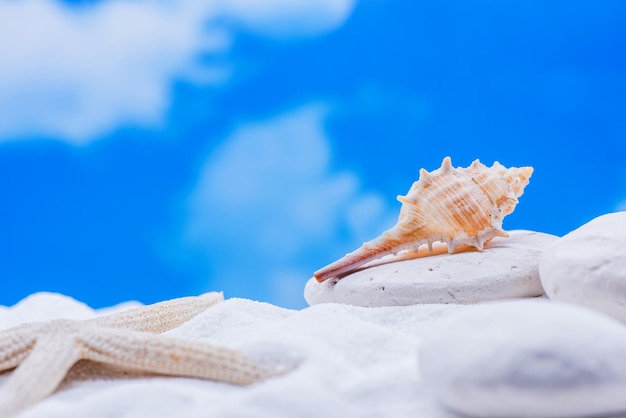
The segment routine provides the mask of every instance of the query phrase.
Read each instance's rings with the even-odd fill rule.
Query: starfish
[[[211,306],[223,300],[222,293],[211,292],[197,297],[188,297],[175,299],[87,320],[60,319],[43,322],[23,324],[0,332],[0,371],[16,368],[0,391],[0,418],[10,417],[54,392],[74,364],[80,360],[89,360],[126,369],[159,374],[203,378],[243,385],[255,383],[276,373],[233,350],[165,336],[158,334],[176,327],[187,321]]]

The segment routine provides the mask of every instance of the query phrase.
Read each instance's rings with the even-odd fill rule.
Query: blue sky
[[[27,0],[0,2],[0,281],[0,304],[12,304],[36,290],[63,292],[98,308],[133,298],[144,303],[211,290],[224,290],[227,297],[246,297],[296,308],[305,306],[301,289],[314,270],[360,245],[394,223],[399,207],[394,197],[407,191],[420,168],[436,169],[447,154],[457,167],[478,158],[489,165],[496,160],[507,166],[532,165],[536,170],[515,212],[504,220],[505,229],[530,229],[562,235],[600,214],[626,208],[626,10],[625,2],[446,0],[431,3],[399,0],[216,0],[200,2]]]

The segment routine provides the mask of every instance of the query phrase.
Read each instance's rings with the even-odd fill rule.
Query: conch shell
[[[496,236],[507,237],[508,235],[502,228],[502,219],[513,211],[533,171],[532,167],[506,168],[496,161],[490,168],[476,160],[467,168],[452,168],[451,157],[445,157],[440,168],[429,173],[421,168],[419,180],[414,183],[406,196],[398,196],[398,200],[402,203],[398,223],[377,238],[363,244],[360,248],[314,273],[314,277],[320,282],[349,273],[364,264],[389,254],[409,249],[416,251],[422,244],[427,244],[432,252],[432,243],[436,241],[446,242],[449,253],[453,253],[460,245],[472,246],[481,251],[486,242]]]

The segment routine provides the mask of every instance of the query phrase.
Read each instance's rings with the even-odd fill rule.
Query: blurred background
[[[245,297],[293,308],[304,308],[303,285],[313,272],[393,225],[400,209],[395,195],[406,193],[422,167],[435,170],[449,154],[455,166],[465,166],[477,158],[490,166],[496,159],[506,166],[534,165],[535,172],[515,212],[504,220],[505,229],[528,229],[562,235],[601,214],[626,207],[626,1],[441,0],[220,0],[188,1],[106,0],[98,1],[0,0],[0,305],[11,305],[35,291],[62,292],[97,308],[132,299],[146,303],[213,290],[223,290],[226,297]]]

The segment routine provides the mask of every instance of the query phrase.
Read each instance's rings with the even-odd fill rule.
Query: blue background
[[[465,166],[477,158],[489,165],[496,160],[507,166],[533,165],[535,172],[515,212],[505,219],[504,229],[529,229],[562,235],[598,215],[625,207],[626,197],[626,4],[622,1],[511,1],[445,0],[432,2],[363,0],[353,4],[345,18],[312,34],[290,34],[290,25],[278,36],[230,18],[216,19],[231,41],[216,56],[197,54],[196,65],[227,67],[228,75],[223,81],[206,83],[173,73],[160,81],[169,94],[156,123],[121,116],[103,127],[73,136],[51,128],[30,129],[48,108],[29,110],[19,99],[0,113],[0,304],[11,305],[34,291],[62,292],[98,308],[134,298],[145,303],[211,290],[224,290],[227,297],[247,297],[296,308],[305,306],[301,289],[313,271],[390,227],[399,208],[395,195],[406,193],[421,167],[434,170],[448,154],[456,166]],[[104,2],[65,2],[64,13],[98,13]],[[282,136],[257,168],[250,169],[247,163],[275,135]],[[30,113],[27,126],[10,132],[1,131],[16,111]],[[35,89],[27,93],[62,107],[66,85],[61,84],[56,96]],[[0,61],[8,69],[17,59],[8,51]],[[70,125],[76,115],[59,113],[52,116]],[[351,226],[352,210],[359,214],[357,226]],[[214,180],[201,181],[204,172]],[[238,159],[237,149],[249,156]],[[0,36],[12,35],[1,27]],[[35,69],[46,73],[46,64]]]

